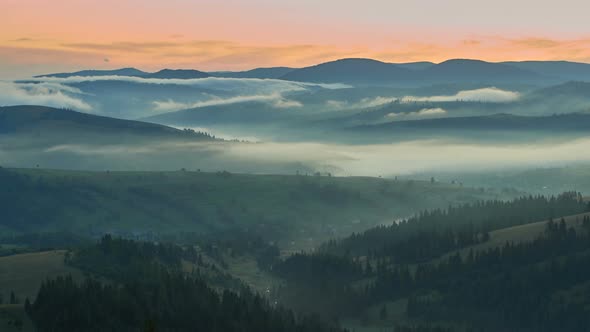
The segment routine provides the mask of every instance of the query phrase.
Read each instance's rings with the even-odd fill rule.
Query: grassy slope
[[[0,305],[0,331],[5,332],[31,332],[35,331],[32,321],[28,318],[22,305],[10,305],[6,304],[4,305]],[[23,324],[19,326],[15,325],[16,320],[17,321]]]
[[[479,251],[503,246],[508,242],[514,243],[529,242],[540,236],[545,230],[548,220],[538,222],[501,229],[491,232],[490,233],[490,240],[484,243],[479,244],[460,250],[460,251],[463,256],[467,255],[470,250]],[[590,212],[586,213],[569,216],[565,216],[564,219],[568,227],[580,228],[584,216],[590,215]],[[559,222],[561,217],[553,219],[555,222]],[[457,253],[454,252],[448,255]]]
[[[343,323],[347,328],[362,332],[380,331],[384,328],[393,326],[395,323],[404,322],[408,323],[406,315],[406,307],[407,299],[402,299],[392,302],[385,302],[374,305],[366,309],[368,321],[366,325],[357,320],[348,320]],[[460,254],[465,257],[472,248],[474,251],[485,250],[502,246],[508,242],[516,243],[532,241],[544,232],[548,220],[506,228],[490,232],[490,241],[459,250]],[[590,215],[590,211],[586,213],[569,216],[563,218],[568,226],[576,228],[580,227],[584,216]],[[574,294],[583,293],[590,285],[586,284],[577,286],[568,292]],[[386,320],[381,320],[378,313],[385,304],[388,314]],[[455,254],[458,251],[454,251],[434,261],[438,261]],[[553,219],[555,222],[559,222],[561,217]]]
[[[64,251],[49,251],[40,253],[22,254],[0,258],[0,289],[8,290],[14,289],[21,299],[28,296],[32,298],[43,280],[57,276],[71,273],[77,278],[82,278],[82,274],[79,270],[66,266],[63,262]],[[280,284],[280,281],[259,270],[255,262],[251,257],[244,256],[236,258],[225,257],[229,264],[228,270],[232,275],[241,279],[258,291],[264,294],[266,290]],[[475,249],[480,250],[503,245],[507,241],[515,242],[524,241],[530,241],[543,232],[547,220],[534,223],[502,229],[490,233],[490,241],[473,247]],[[344,321],[343,324],[358,331],[377,331],[396,322],[405,320],[405,299],[400,301],[383,303],[387,306],[388,316],[383,322],[379,317],[379,311],[383,304],[376,305],[368,308],[368,326],[364,326],[358,321]],[[7,324],[16,317],[20,317],[25,322],[24,331],[31,331],[30,322],[24,316],[21,306],[6,306],[0,306],[0,327],[6,327],[6,331],[12,331]],[[576,227],[580,225],[582,218],[590,213],[565,217],[566,223],[570,226]],[[465,253],[470,249],[466,249],[462,251]],[[3,294],[7,300],[8,294]],[[559,221],[560,217],[554,220]]]
[[[261,235],[270,240],[277,240],[284,249],[309,248],[330,237],[347,235],[374,225],[410,215],[420,210],[435,208],[481,199],[499,198],[496,194],[444,184],[414,181],[396,181],[374,178],[351,177],[347,178],[270,175],[251,175],[233,174],[226,176],[210,173],[188,172],[87,172],[18,169],[7,171],[26,176],[29,187],[19,186],[16,194],[22,202],[34,202],[39,213],[20,224],[20,228],[38,231],[71,230],[84,233],[93,232],[173,233],[182,231],[213,232],[241,228]],[[6,202],[4,209],[12,209]],[[42,183],[40,190],[36,184]]]
[[[75,279],[80,280],[83,278],[83,273],[77,269],[64,265],[64,258],[65,250],[50,251],[12,255],[13,256],[0,257],[0,287],[5,303],[9,301],[11,290],[16,294],[19,304],[15,305],[4,304],[0,306],[0,331],[7,332],[17,331],[21,332],[34,331],[32,323],[25,313],[23,303],[27,297],[32,301],[35,297],[42,282],[47,279],[53,279],[61,275],[67,275],[71,274]],[[21,328],[15,327],[15,321],[19,321],[23,324]]]
[[[9,300],[10,291],[14,291],[21,304],[22,304],[27,297],[32,300],[36,295],[41,283],[48,278],[54,278],[60,275],[66,275],[70,274],[76,278],[82,279],[83,275],[79,270],[65,265],[64,260],[65,251],[59,250],[57,251],[50,251],[12,255],[13,256],[0,257],[0,290],[2,290],[5,302]]]
[[[268,272],[260,269],[255,259],[250,256],[242,256],[235,258],[227,257],[228,267],[228,272],[233,276],[241,280],[257,292],[266,296],[270,290],[282,284],[282,281]]]

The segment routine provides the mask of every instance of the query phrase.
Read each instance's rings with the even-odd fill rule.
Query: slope
[[[319,244],[322,239],[345,235],[425,209],[446,206],[452,202],[467,202],[487,198],[501,198],[497,194],[450,185],[413,181],[396,181],[377,178],[261,175],[247,175],[226,173],[180,172],[89,172],[7,169],[0,169],[0,176],[4,189],[0,195],[0,206],[4,216],[1,221],[0,230],[20,233],[49,231],[56,232],[67,230],[81,234],[94,235],[107,232],[145,237],[192,232],[207,234],[242,230],[279,243],[283,248],[308,248]]]

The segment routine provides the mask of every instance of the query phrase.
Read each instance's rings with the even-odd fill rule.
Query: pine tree
[[[386,305],[383,305],[380,311],[379,316],[381,320],[386,320],[388,316],[387,308]]]
[[[24,308],[26,313],[30,314],[31,312],[31,304],[29,299],[28,296],[25,300]]]
[[[365,273],[367,275],[371,275],[373,272],[373,270],[372,266],[370,262],[370,258],[368,256],[366,260]]]
[[[16,296],[12,290],[10,296],[10,300],[9,304],[18,304],[18,302]]]
[[[155,332],[157,331],[155,322],[152,320],[147,320],[144,327],[143,332]]]

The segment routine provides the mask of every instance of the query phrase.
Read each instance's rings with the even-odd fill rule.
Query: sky
[[[37,74],[93,68],[98,69],[133,67],[151,71],[163,68],[192,68],[206,71],[223,70],[243,70],[258,67],[282,66],[301,67],[346,57],[367,57],[389,62],[442,61],[453,58],[474,58],[490,61],[525,60],[563,60],[590,62],[590,26],[588,19],[590,4],[587,0],[536,1],[530,0],[403,0],[368,0],[360,1],[330,0],[105,0],[0,0],[0,79],[22,78]]]

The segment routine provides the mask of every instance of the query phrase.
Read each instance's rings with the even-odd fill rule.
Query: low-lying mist
[[[348,145],[310,143],[266,143],[231,145],[224,153],[239,160],[248,159],[263,160],[268,162],[285,161],[298,162],[319,170],[323,168],[335,170],[337,175],[369,176],[388,176],[429,171],[467,171],[465,172],[510,168],[522,168],[556,166],[581,161],[590,161],[590,156],[585,153],[590,143],[590,137],[566,142],[534,144],[504,144],[500,145],[486,144],[475,144],[457,141],[423,140],[390,144],[353,146]]]
[[[590,161],[587,149],[590,144],[590,137],[575,140],[524,144],[476,143],[454,140],[420,140],[389,144],[353,145],[318,143],[215,142],[159,141],[154,140],[124,144],[107,143],[102,145],[94,143],[84,144],[56,144],[36,142],[13,150],[5,141],[0,148],[0,165],[14,167],[37,167],[100,170],[176,170],[181,169],[211,171],[227,170],[233,172],[264,173],[326,172],[343,176],[391,176],[430,172],[471,172],[513,168],[519,169],[560,166],[573,163]]]

